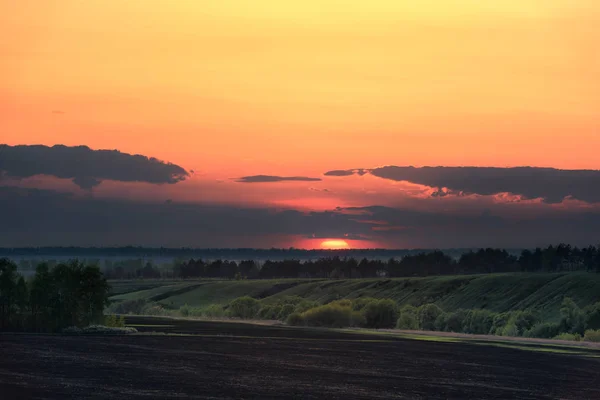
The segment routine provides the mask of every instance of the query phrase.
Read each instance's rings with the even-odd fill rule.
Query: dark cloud
[[[301,237],[364,239],[389,247],[402,248],[496,247],[528,247],[563,242],[578,245],[595,244],[600,236],[600,211],[568,211],[550,208],[543,215],[520,217],[503,216],[494,208],[467,215],[439,212],[429,212],[380,206],[341,208],[330,211],[305,213],[293,210],[277,211],[267,208],[256,208],[169,202],[153,203],[79,196],[51,191],[0,186],[0,247],[69,245],[88,246],[135,245],[145,246],[196,247],[267,247],[291,244],[280,240],[290,235]]]
[[[295,181],[310,182],[317,181],[321,181],[321,179],[317,178],[297,176],[287,177],[267,175],[255,175],[253,176],[248,176],[242,177],[236,180],[237,182],[244,183],[265,183],[276,182]]]
[[[286,235],[308,236],[314,233],[326,233],[333,237],[340,237],[345,234],[359,231],[368,233],[368,229],[338,213],[331,212],[307,213],[293,210],[277,211],[267,208],[249,208],[219,205],[205,205],[177,202],[161,203],[136,202],[128,200],[105,199],[72,195],[47,190],[0,187],[0,247],[23,245],[123,245],[132,244],[137,245],[213,247],[261,246],[270,247]]]
[[[93,150],[85,146],[69,147],[61,145],[56,145],[51,147],[39,145],[28,146],[24,145],[16,146],[0,145],[0,171],[8,177],[19,178],[27,178],[38,175],[47,175],[65,179],[71,179],[75,184],[84,189],[90,189],[98,185],[104,180],[110,180],[126,182],[143,182],[155,184],[173,184],[184,180],[190,175],[183,168],[177,165],[140,155],[133,155],[113,150]]]
[[[406,181],[439,189],[434,192],[434,196],[445,196],[449,194],[468,194],[491,195],[505,192],[523,196],[528,199],[541,198],[550,203],[558,203],[568,197],[591,203],[600,202],[600,170],[563,170],[551,168],[524,167],[506,168],[484,167],[424,167],[420,168],[412,167],[387,166],[368,170],[329,171],[324,175],[343,176],[355,174],[359,171],[367,171],[374,176],[395,181]]]
[[[335,170],[329,171],[324,174],[326,176],[342,176],[359,175],[363,175],[369,172],[369,170],[363,169],[353,169],[351,170]]]

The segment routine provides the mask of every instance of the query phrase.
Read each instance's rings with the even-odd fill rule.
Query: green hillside
[[[234,281],[194,281],[166,282],[161,286],[153,287],[146,282],[144,290],[132,291],[111,297],[111,301],[142,299],[157,302],[169,308],[175,308],[187,304],[193,307],[203,307],[213,304],[225,304],[238,297],[247,296],[262,299],[266,302],[275,301],[285,296],[298,296],[323,303],[338,299],[363,297],[392,298],[400,304],[420,305],[434,302],[447,312],[460,308],[483,308],[498,312],[530,308],[540,311],[548,321],[557,318],[560,303],[564,297],[571,297],[581,307],[600,301],[600,274],[583,273],[523,274],[504,274],[387,279],[336,280],[305,280],[301,279]]]

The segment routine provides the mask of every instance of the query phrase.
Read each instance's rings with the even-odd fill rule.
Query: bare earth
[[[600,362],[595,349],[582,349],[588,353],[581,355],[541,352],[468,343],[449,343],[402,339],[389,335],[305,329],[260,325],[137,317],[130,317],[127,322],[139,325],[138,330],[162,333],[119,336],[77,336],[6,334],[0,335],[0,399],[173,399],[177,398],[212,399],[263,399],[286,398],[311,399],[385,399],[396,398],[419,399],[600,399]]]

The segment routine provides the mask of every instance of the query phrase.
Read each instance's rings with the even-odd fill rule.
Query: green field
[[[237,297],[248,296],[262,299],[266,302],[275,301],[285,296],[298,296],[323,303],[342,298],[374,297],[395,299],[399,304],[421,305],[427,303],[435,303],[447,312],[462,308],[482,308],[497,312],[526,309],[530,308],[541,312],[546,320],[558,319],[560,304],[564,297],[570,297],[581,307],[600,301],[600,274],[586,273],[540,273],[532,274],[512,273],[508,274],[449,276],[418,278],[337,280],[317,280],[295,279],[231,281],[200,280],[180,281],[121,281],[111,282],[115,290],[111,301],[116,302],[135,299],[145,299],[150,302],[156,302],[170,308],[177,308],[185,304],[194,307],[203,307],[213,304],[226,304]]]

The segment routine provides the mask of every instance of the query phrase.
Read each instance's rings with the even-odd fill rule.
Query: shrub
[[[369,297],[361,297],[363,298],[358,298],[353,301],[352,303],[352,307],[354,311],[360,311],[364,309],[370,303],[378,301],[379,300]]]
[[[555,337],[560,334],[560,328],[559,324],[553,323],[538,323],[528,330],[524,332],[524,337],[541,338],[551,338]]]
[[[314,301],[307,300],[303,300],[296,305],[294,312],[298,313],[302,313],[312,308],[318,307],[320,305],[318,302]]]
[[[290,315],[294,312],[295,308],[293,304],[286,304],[281,307],[276,319],[283,321],[285,321],[288,317]]]
[[[190,313],[190,308],[186,303],[185,305],[180,307],[179,312],[183,317],[188,317]]]
[[[180,307],[179,310],[179,314],[184,317],[202,317],[203,315],[203,310],[199,308],[191,307],[186,304],[185,305]]]
[[[114,327],[116,324],[116,315],[112,314],[113,315],[106,315],[104,319],[104,325],[108,327]]]
[[[590,305],[584,309],[585,319],[586,319],[585,324],[587,329],[600,329],[600,302]]]
[[[500,335],[502,335],[504,329],[506,325],[507,325],[510,318],[510,313],[501,313],[495,314],[494,318],[492,323],[491,334]]]
[[[372,328],[378,329],[383,328],[393,328],[398,320],[399,312],[397,303],[390,299],[383,299],[381,300],[375,300],[367,303],[362,311],[365,319],[365,327]]]
[[[366,319],[363,313],[356,311],[352,311],[352,325],[350,326],[359,327],[366,327]]]
[[[554,337],[554,339],[561,340],[577,341],[581,341],[582,338],[580,334],[576,333],[577,334],[566,333],[562,333]]]
[[[535,324],[539,322],[538,316],[531,311],[527,310],[523,311],[518,311],[511,313],[509,320],[509,324],[513,324],[517,330],[517,335],[503,335],[506,336],[519,336],[523,335],[526,331],[530,330]]]
[[[445,331],[446,329],[447,323],[447,319],[449,315],[449,313],[441,313],[436,319],[434,323],[434,330],[437,331]]]
[[[361,326],[364,322],[364,318],[360,313],[353,311],[351,307],[335,302],[329,304],[317,307],[309,310],[301,314],[304,321],[305,325],[317,327],[331,327],[338,328],[356,326]]]
[[[225,316],[225,312],[222,306],[217,304],[212,304],[200,310],[202,315],[203,316],[211,318],[221,318]]]
[[[573,333],[578,333],[583,334],[585,329],[585,322],[586,318],[584,313],[571,298],[564,298],[560,308],[561,320],[561,330],[566,332]]]
[[[459,309],[451,313],[441,314],[440,317],[443,318],[444,327],[440,326],[442,321],[436,319],[436,329],[449,332],[463,332],[464,330],[465,320],[467,319],[468,311],[469,310]]]
[[[397,320],[396,327],[398,329],[415,330],[419,329],[419,325],[417,317],[417,308],[413,306],[409,305],[405,305],[405,306],[401,308],[399,312],[399,316]]]
[[[592,342],[600,342],[600,330],[593,330],[589,329],[591,330],[586,330],[584,336],[583,340],[585,341]]]
[[[343,299],[339,300],[336,300],[329,303],[329,304],[334,305],[339,305],[339,306],[352,308],[352,301],[349,299]]]
[[[477,334],[489,334],[492,329],[493,325],[494,319],[495,314],[487,310],[476,309],[474,310],[470,310],[466,313],[466,317],[463,323],[462,331],[466,333]]]
[[[444,312],[437,305],[429,303],[422,306],[417,309],[417,318],[419,322],[419,328],[425,330],[435,330],[435,322],[439,315]]]
[[[258,300],[255,299],[248,296],[244,296],[236,299],[231,302],[228,309],[228,315],[233,318],[250,319],[255,318],[260,308],[260,304]]]
[[[257,312],[257,317],[260,319],[273,320],[278,319],[279,313],[281,312],[282,306],[278,305],[268,305],[261,307],[258,313]]]
[[[288,316],[286,323],[293,326],[300,326],[304,325],[304,319],[301,313],[295,312]]]
[[[516,336],[520,336],[518,327],[513,323],[508,323],[501,331],[501,336],[510,336],[514,337]]]
[[[109,315],[105,317],[105,326],[110,327],[120,328],[125,327],[125,316]]]

